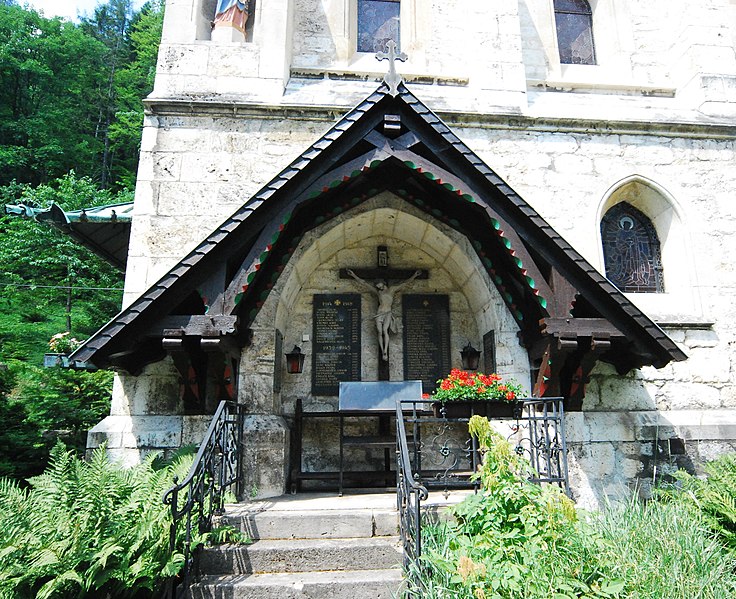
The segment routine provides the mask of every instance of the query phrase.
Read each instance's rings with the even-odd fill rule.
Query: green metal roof
[[[66,211],[54,203],[46,208],[37,208],[24,205],[5,205],[5,213],[33,219],[40,222],[47,222],[66,233],[123,272],[126,266],[133,208],[133,203],[114,204],[71,211]]]

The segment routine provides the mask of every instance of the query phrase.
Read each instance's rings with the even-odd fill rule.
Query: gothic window
[[[610,209],[601,220],[601,231],[606,277],[624,292],[664,292],[659,238],[652,223],[644,214],[626,202],[621,202]]]
[[[554,0],[554,8],[560,63],[565,64],[595,65],[596,61],[592,27],[592,14],[589,3],[585,0]]]
[[[399,26],[400,6],[400,0],[358,0],[358,36],[357,51],[373,53],[386,50],[386,43],[393,39],[400,48]]]

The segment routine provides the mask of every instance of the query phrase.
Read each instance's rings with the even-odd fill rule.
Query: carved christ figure
[[[405,288],[410,284],[422,273],[419,269],[410,277],[398,285],[388,286],[385,281],[379,280],[373,285],[357,276],[352,270],[347,269],[347,274],[353,278],[362,288],[376,295],[378,302],[377,314],[374,316],[378,335],[379,346],[383,360],[388,362],[388,354],[390,338],[390,334],[397,332],[396,320],[392,310],[394,300],[396,296],[397,292]]]

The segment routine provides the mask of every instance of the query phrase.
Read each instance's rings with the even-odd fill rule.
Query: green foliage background
[[[84,450],[86,431],[108,413],[112,374],[67,371],[40,368],[50,336],[66,330],[78,339],[85,339],[117,312],[122,300],[122,274],[49,225],[5,215],[1,205],[21,203],[42,208],[54,203],[67,210],[132,201],[143,117],[142,99],[151,92],[163,17],[163,1],[152,0],[135,12],[130,0],[106,0],[79,23],[47,18],[15,2],[0,2],[0,365],[0,475],[24,478],[41,473],[55,440],[60,438],[78,451]]]

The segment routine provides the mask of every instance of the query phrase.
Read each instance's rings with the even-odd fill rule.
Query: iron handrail
[[[196,519],[197,532],[201,535],[211,530],[214,517],[223,513],[226,490],[235,485],[235,497],[242,496],[242,445],[244,406],[228,401],[221,401],[217,408],[187,476],[180,483],[175,476],[174,483],[162,496],[163,503],[171,508],[172,521],[170,528],[169,549],[172,554],[176,551],[177,532],[183,520],[185,531],[183,552],[184,566],[180,578],[180,587],[186,597],[196,562],[193,528]],[[173,599],[175,580],[169,580],[163,597]]]
[[[396,409],[397,443],[397,504],[400,521],[400,530],[404,553],[404,567],[409,574],[409,564],[417,561],[421,555],[421,502],[428,500],[428,491],[425,486],[416,481],[412,471],[405,427],[402,402],[398,400]]]

